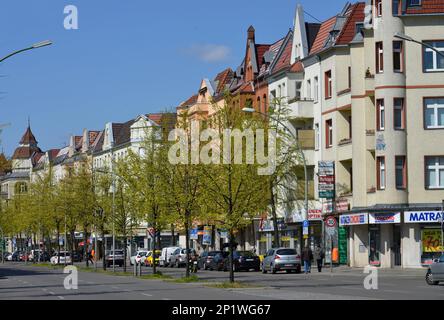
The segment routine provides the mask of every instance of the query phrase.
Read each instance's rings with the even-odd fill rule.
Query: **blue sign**
[[[309,221],[308,220],[304,220],[303,222],[303,226],[304,228],[308,228],[309,226]]]
[[[404,222],[407,223],[440,223],[442,218],[443,213],[439,211],[418,211],[416,212],[405,212],[404,215]]]
[[[192,229],[190,231],[190,239],[193,240],[197,240],[198,238],[198,229],[196,228]]]

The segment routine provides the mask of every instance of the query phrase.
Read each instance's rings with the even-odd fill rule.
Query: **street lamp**
[[[31,46],[30,47],[15,51],[11,53],[0,59],[0,62],[2,62],[7,59],[17,54],[27,51],[40,48],[43,47],[48,46],[52,44],[52,41],[46,40],[35,44],[34,44]]]
[[[393,36],[396,38],[407,41],[416,43],[428,48],[434,51],[438,54],[444,57],[444,52],[442,52],[438,50],[432,46],[428,44],[414,39],[409,36],[406,35],[401,33],[397,33]]]
[[[308,178],[307,165],[305,155],[301,148],[299,147],[298,143],[298,139],[291,129],[281,121],[267,114],[258,111],[253,108],[249,108],[247,107],[242,109],[243,112],[250,113],[257,113],[262,115],[274,121],[275,121],[281,125],[287,130],[289,131],[298,146],[298,150],[299,150],[302,157],[303,162],[305,179],[304,194],[304,207],[305,209],[303,215],[303,221],[308,220]]]

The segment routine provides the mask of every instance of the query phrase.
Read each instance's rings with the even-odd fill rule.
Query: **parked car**
[[[173,266],[178,268],[186,265],[186,258],[187,254],[186,253],[186,249],[178,248],[180,249],[176,249],[171,256],[170,267],[174,267]],[[196,255],[196,251],[193,249],[189,249],[190,256],[195,255]]]
[[[205,251],[201,253],[198,260],[198,269],[202,269],[207,270],[211,261],[214,257],[217,254],[223,252],[221,251]]]
[[[222,251],[224,252],[220,252],[215,255],[214,256],[212,260],[211,258],[209,265],[208,264],[208,269],[212,271],[213,270],[221,271],[224,269],[225,265],[225,260],[228,256],[229,252],[227,251]]]
[[[36,258],[37,260],[35,261],[40,262],[49,262],[51,257],[51,255],[47,252],[45,251],[41,253],[39,257],[38,255]]]
[[[29,261],[34,261],[34,260],[38,261],[40,256],[43,254],[43,251],[39,249],[34,249],[32,250],[31,250],[28,257]]]
[[[3,258],[2,256],[3,261],[8,261],[8,256],[12,254],[10,252],[6,252],[6,250],[3,254]]]
[[[72,257],[73,261],[76,262],[82,262],[83,260],[83,254],[80,252],[78,252],[74,251]]]
[[[148,254],[148,250],[144,249],[140,249],[142,250],[138,250],[134,255],[130,257],[130,264],[133,265],[135,264],[136,260],[136,259],[140,259],[140,263],[143,264],[145,263],[145,260]]]
[[[435,259],[433,263],[430,265],[426,274],[426,280],[427,284],[432,285],[438,285],[439,283],[440,282],[444,282],[444,255],[442,255],[439,259]]]
[[[180,249],[180,247],[165,247],[167,248],[163,248],[159,259],[159,265],[162,267],[167,267],[170,263],[171,259],[171,255],[178,249]]]
[[[7,257],[7,260],[10,261],[20,261],[20,256],[21,258],[22,254],[20,251],[15,251]]]
[[[106,251],[105,258],[107,267],[109,267],[113,265],[113,263],[121,267],[124,265],[124,250],[114,250],[116,251],[108,250],[110,251]]]
[[[239,271],[244,270],[248,271],[252,269],[256,271],[260,271],[260,260],[258,256],[252,252],[248,251],[234,251],[233,254],[233,270],[235,271]],[[224,271],[229,270],[229,255],[225,260]]]
[[[72,260],[70,252],[66,251],[62,251],[59,253],[56,252],[50,259],[50,263],[53,265],[54,265],[61,264],[59,265],[66,264],[71,264],[72,262]]]
[[[263,273],[267,273],[269,271],[274,274],[278,271],[284,270],[288,273],[295,271],[300,274],[301,270],[301,257],[297,253],[295,249],[287,248],[275,248],[269,250],[264,258],[261,268]]]
[[[145,260],[145,265],[148,267],[152,267],[153,265],[153,251],[148,251],[147,258]],[[159,264],[160,256],[161,254],[161,250],[156,250],[156,254],[155,263],[158,267]]]

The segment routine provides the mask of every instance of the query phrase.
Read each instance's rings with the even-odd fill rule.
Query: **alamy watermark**
[[[77,290],[78,288],[78,272],[77,267],[73,266],[68,266],[64,268],[63,273],[69,275],[64,278],[64,288],[67,290]]]
[[[68,5],[64,7],[64,14],[66,15],[63,23],[66,30],[76,30],[79,28],[78,17],[78,8],[74,5]]]
[[[364,282],[364,288],[367,290],[377,290],[379,289],[378,284],[378,270],[376,267],[372,266],[369,265],[364,268],[364,273],[369,275],[365,277]]]
[[[257,164],[262,167],[258,167],[258,175],[271,175],[275,172],[276,166],[276,131],[272,130],[268,130],[267,142],[266,139],[266,134],[264,129],[248,129],[244,130],[234,129],[224,129],[222,133],[217,130],[209,128],[201,131],[198,121],[192,121],[190,131],[182,129],[175,129],[170,132],[168,138],[169,142],[176,142],[169,150],[168,156],[170,164],[203,164],[207,165],[212,164]],[[201,148],[201,142],[205,144]]]

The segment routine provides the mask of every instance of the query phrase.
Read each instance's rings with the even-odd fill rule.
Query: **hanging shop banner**
[[[321,176],[334,176],[334,161],[319,161],[318,164],[318,174]]]
[[[441,252],[444,250],[441,246],[441,230],[437,229],[423,229],[422,232],[422,251],[426,253],[436,253]]]
[[[322,221],[322,210],[320,209],[309,209],[308,214],[308,220],[313,221]]]
[[[351,214],[341,215],[340,218],[340,226],[359,225],[369,224],[368,223],[368,213],[358,213],[356,214]]]
[[[349,203],[347,199],[340,199],[336,200],[335,210],[338,212],[345,212],[349,210]]]
[[[442,216],[442,212],[438,211],[417,211],[413,212],[404,212],[404,223],[440,223],[441,221]]]
[[[347,229],[344,227],[339,227],[338,233],[339,239],[338,238],[339,256],[339,263],[343,265],[347,264],[347,256],[348,258],[347,249]]]
[[[322,210],[324,215],[329,214],[333,212],[333,201],[331,200],[325,200],[322,205]]]
[[[204,231],[202,244],[205,245],[211,245],[212,241],[212,237],[211,236],[212,230],[211,226],[204,226]]]
[[[198,240],[198,228],[194,228],[190,230],[190,239],[193,240]]]
[[[397,212],[399,213],[370,213],[369,216],[369,223],[372,224],[389,224],[400,223],[401,221],[401,213]]]

